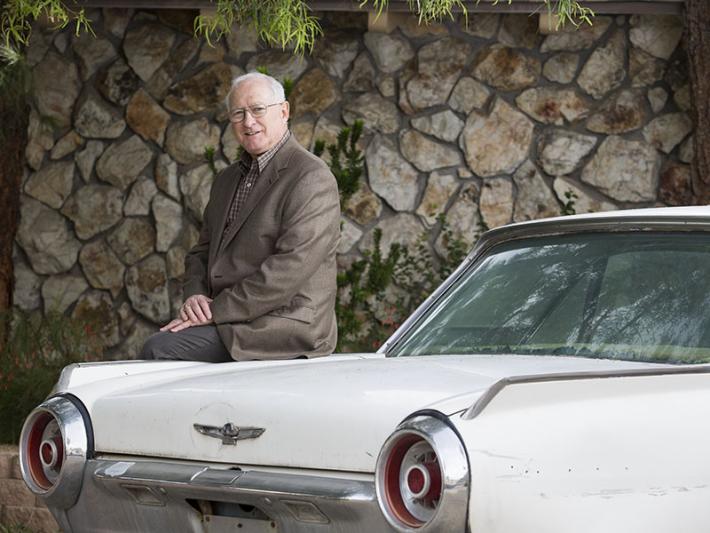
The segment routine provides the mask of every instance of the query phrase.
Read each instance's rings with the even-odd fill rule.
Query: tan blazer
[[[314,357],[331,354],[336,345],[337,329],[334,308],[336,293],[336,250],[340,235],[339,197],[335,178],[322,160],[305,150],[291,136],[269,163],[258,179],[227,234],[223,235],[228,210],[241,176],[238,163],[231,165],[216,177],[205,212],[199,242],[186,256],[185,298],[202,293],[214,299],[211,309],[221,339],[235,360],[292,358],[300,356]]]

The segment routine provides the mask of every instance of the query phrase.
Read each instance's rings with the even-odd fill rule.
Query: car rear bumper
[[[218,469],[199,465],[157,461],[92,459],[87,461],[81,493],[76,504],[67,510],[51,509],[65,532],[144,532],[169,531],[177,533],[272,532],[387,532],[392,530],[385,520],[377,503],[374,480],[350,479],[342,475],[331,477],[300,474]]]

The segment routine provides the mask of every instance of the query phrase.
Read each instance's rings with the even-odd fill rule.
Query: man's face
[[[265,114],[260,117],[254,117],[248,110],[249,106],[262,105],[268,105],[278,103],[266,81],[256,79],[241,83],[232,93],[230,97],[230,112],[240,109],[246,109],[244,120],[240,122],[232,122],[233,131],[239,143],[250,155],[255,156],[262,154],[275,145],[286,133],[289,114],[289,106],[288,102],[268,107]]]

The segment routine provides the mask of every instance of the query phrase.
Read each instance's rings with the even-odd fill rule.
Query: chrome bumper
[[[76,504],[67,510],[51,509],[66,533],[114,532],[140,532],[153,533],[167,531],[176,533],[273,532],[289,533],[312,532],[392,532],[377,504],[374,481],[320,476],[220,469],[171,462],[95,460],[87,461],[80,497]]]

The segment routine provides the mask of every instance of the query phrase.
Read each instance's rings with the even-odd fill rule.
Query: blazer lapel
[[[221,204],[219,211],[220,215],[219,224],[212,230],[212,234],[211,238],[220,244],[215,247],[210,247],[211,253],[210,263],[221,248],[223,240],[225,227],[230,207],[235,195],[238,186],[243,176],[243,174],[238,163],[232,166],[233,170],[230,169],[231,176],[226,180],[227,184],[224,189],[224,193],[220,195],[219,199]]]
[[[264,171],[258,178],[252,190],[249,194],[246,200],[238,212],[236,217],[223,237],[219,249],[220,253],[236,235],[248,217],[260,202],[273,183],[277,180],[279,175],[278,168],[277,154]],[[228,207],[225,211],[223,227],[226,222],[226,213]]]

